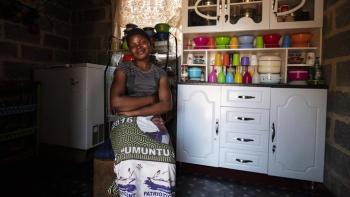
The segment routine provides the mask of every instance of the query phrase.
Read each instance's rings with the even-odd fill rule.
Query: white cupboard
[[[217,167],[219,157],[218,153],[219,143],[218,131],[219,127],[219,108],[218,104],[220,99],[220,88],[213,86],[182,85],[181,85],[178,86],[177,127],[177,160],[183,162]]]
[[[323,176],[325,140],[327,89],[301,89],[279,88],[271,88],[271,108],[270,113],[271,121],[269,156],[269,169],[268,174],[278,176],[312,181],[323,182]]]
[[[278,88],[270,87],[251,87],[198,85],[178,84],[177,157],[177,161],[181,162],[233,169],[267,174],[275,176],[285,177],[319,182],[323,182],[323,174],[327,93],[327,89]]]

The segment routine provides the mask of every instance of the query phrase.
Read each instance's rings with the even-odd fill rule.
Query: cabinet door
[[[322,27],[323,13],[323,0],[273,0],[270,13],[270,28],[274,29],[309,28]]]
[[[220,31],[219,26],[220,28],[220,16],[222,13],[222,0],[184,0],[182,6],[182,15],[183,33],[192,33],[211,32],[215,32]]]
[[[325,139],[327,90],[323,89],[305,89],[271,88],[271,98],[270,125],[271,123],[269,150],[269,165],[268,174],[272,175],[305,180],[323,182],[324,153]]]
[[[219,145],[218,131],[219,123],[219,105],[220,87],[216,86],[185,85],[184,85],[178,85],[178,92],[177,125],[177,161],[210,166],[218,167],[218,157],[219,153],[218,149]]]
[[[223,30],[226,31],[254,30],[267,29],[269,28],[269,16],[270,4],[271,6],[270,0],[245,1],[240,0],[224,0],[224,7],[223,9],[224,15],[222,19],[223,23]]]

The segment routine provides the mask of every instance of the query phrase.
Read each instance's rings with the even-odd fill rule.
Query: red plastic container
[[[308,80],[308,71],[306,70],[292,70],[288,71],[288,80],[291,81],[303,81]]]
[[[128,62],[129,61],[133,61],[134,59],[133,55],[129,54],[124,54],[122,60],[123,61]]]
[[[279,34],[265,34],[267,35],[263,35],[263,39],[265,47],[268,48],[272,48],[279,47],[279,41],[281,37],[281,35]]]

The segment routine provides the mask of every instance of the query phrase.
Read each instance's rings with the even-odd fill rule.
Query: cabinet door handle
[[[199,16],[205,19],[212,20],[216,20],[216,16],[208,16],[202,13],[198,10],[199,4],[202,0],[198,0],[195,2],[194,9],[195,13]],[[221,9],[220,12],[221,14]]]
[[[239,138],[234,138],[235,140],[243,142],[248,142],[255,141],[253,139]]]
[[[219,121],[217,119],[215,125],[216,123],[216,135],[218,135],[219,129]]]
[[[248,121],[256,120],[253,118],[251,118],[247,117],[249,118],[245,117],[236,117],[237,120]]]
[[[275,126],[273,122],[272,125],[272,137],[271,135],[272,140],[271,138],[272,142],[274,142],[276,131],[275,130]]]
[[[272,150],[273,153],[275,153],[276,149],[276,145],[273,145]]]
[[[227,0],[225,0],[225,24],[228,20],[228,4]]]
[[[240,159],[236,158],[235,160],[238,162],[243,163],[252,163],[253,161],[252,160],[248,160]]]
[[[217,21],[221,20],[220,19],[220,17],[222,9],[222,5],[221,0],[219,0],[219,12],[217,17]]]
[[[277,16],[277,10],[276,7],[277,9],[276,1],[277,0],[273,0],[273,11],[276,16]]]
[[[251,96],[240,95],[238,96],[237,97],[237,98],[242,99],[253,99],[257,97]]]
[[[77,85],[79,82],[79,81],[73,78],[70,78],[70,84],[73,86]]]

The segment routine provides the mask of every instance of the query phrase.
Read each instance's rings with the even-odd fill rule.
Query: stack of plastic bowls
[[[255,37],[252,35],[242,35],[238,37],[239,43],[239,48],[253,48],[253,42]]]
[[[209,37],[207,36],[198,36],[194,38],[193,37],[193,41],[195,44],[195,49],[204,49],[208,48]]]
[[[215,36],[216,48],[219,49],[225,49],[230,47],[230,39],[232,39],[228,36],[217,36],[216,38]]]

